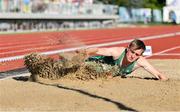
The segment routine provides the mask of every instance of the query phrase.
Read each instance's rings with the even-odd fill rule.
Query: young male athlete
[[[120,69],[119,74],[123,76],[129,74],[135,70],[141,67],[148,71],[149,72],[157,78],[157,79],[162,80],[168,80],[168,78],[163,74],[156,69],[148,62],[146,58],[142,56],[142,55],[145,50],[145,46],[144,42],[138,39],[135,39],[129,44],[127,48],[121,47],[102,48],[92,48],[86,49],[86,52],[89,57],[87,60],[91,61],[96,60],[94,61],[99,61],[103,63],[114,65],[118,65]]]

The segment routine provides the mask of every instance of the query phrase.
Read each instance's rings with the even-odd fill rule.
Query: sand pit
[[[39,82],[40,83],[27,81],[30,75],[30,73],[27,74],[27,76],[17,76],[13,78],[8,78],[0,80],[0,111],[115,111],[124,110],[147,111],[180,111],[180,60],[150,60],[151,63],[168,76],[171,79],[167,81],[159,81],[155,80],[150,74],[143,70],[139,70],[132,74],[127,78],[123,78],[117,77],[110,79],[111,78],[103,79],[105,78],[100,79],[84,81],[76,79],[62,78],[58,80],[52,80],[44,79]]]

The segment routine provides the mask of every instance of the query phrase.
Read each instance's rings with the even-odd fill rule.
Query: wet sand
[[[26,81],[30,74],[22,74],[28,76],[17,76],[13,78],[8,78],[0,80],[0,111],[116,111],[123,110],[146,111],[180,111],[180,60],[150,60],[150,64],[151,63],[170,78],[168,81],[162,81],[154,80],[153,76],[147,72],[141,69],[136,71],[127,78],[123,78],[117,77],[110,79],[102,79],[86,81],[67,79],[53,80],[55,81],[47,80],[42,80],[38,83]],[[131,76],[134,76],[133,79]]]

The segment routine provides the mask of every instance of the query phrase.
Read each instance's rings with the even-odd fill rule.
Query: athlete
[[[108,64],[113,65],[118,65],[120,69],[119,73],[121,76],[125,76],[131,73],[137,69],[141,67],[148,71],[149,72],[157,78],[157,79],[162,80],[168,80],[168,78],[163,74],[156,69],[148,62],[146,58],[142,56],[142,55],[145,50],[145,46],[144,42],[138,39],[135,39],[129,44],[127,48],[123,47],[119,47],[103,48],[90,48],[86,49],[86,53],[88,56],[88,61],[97,61]]]

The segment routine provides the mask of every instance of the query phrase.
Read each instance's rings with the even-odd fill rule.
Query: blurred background
[[[116,27],[120,25],[129,24],[180,24],[180,0],[0,0],[0,32],[4,32],[31,31],[31,32],[38,31],[46,31],[51,30],[55,31],[67,29],[84,29],[101,28]]]

